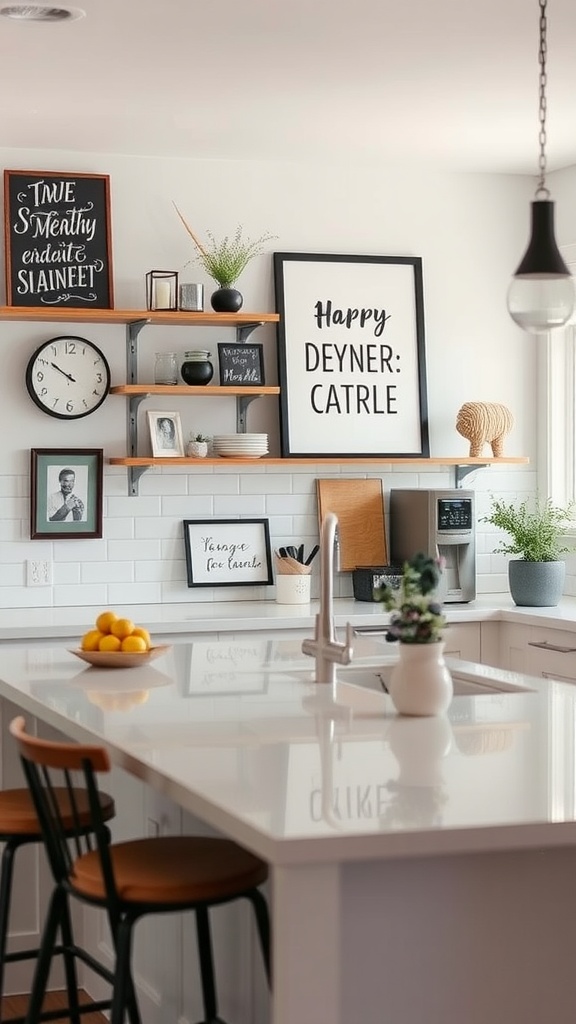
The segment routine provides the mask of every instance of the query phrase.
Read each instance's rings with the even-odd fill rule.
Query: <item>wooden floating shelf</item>
[[[353,458],[349,456],[335,457],[324,457],[320,456],[302,457],[289,457],[234,458],[216,457],[198,458],[176,457],[163,458],[143,457],[111,457],[107,460],[110,464],[123,466],[182,465],[190,467],[201,467],[207,465],[245,464],[276,465],[296,464],[303,465],[319,464],[390,465],[428,465],[465,466],[512,465],[529,464],[528,457],[474,458],[459,457],[441,458],[435,457],[425,458],[377,457]]]
[[[111,394],[130,396],[153,394],[158,395],[180,395],[209,397],[210,396],[244,396],[257,397],[263,395],[277,395],[281,392],[279,386],[235,386],[205,385],[180,385],[133,384],[113,386],[110,390]]]
[[[279,321],[279,313],[218,313],[207,311],[200,312],[111,309],[83,309],[0,306],[0,321],[31,321],[112,324],[127,324],[145,320],[151,325],[216,326],[240,326],[255,323],[275,323]]]

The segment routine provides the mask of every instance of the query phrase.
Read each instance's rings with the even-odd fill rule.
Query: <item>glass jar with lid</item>
[[[164,353],[156,353],[154,369],[154,383],[161,385],[176,385],[178,382],[178,364],[175,352],[166,352]]]
[[[186,384],[193,386],[208,384],[213,376],[213,366],[210,360],[211,354],[208,350],[191,350],[185,352],[184,360],[180,370],[182,378]]]

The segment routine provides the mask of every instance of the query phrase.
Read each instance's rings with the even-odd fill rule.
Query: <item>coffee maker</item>
[[[390,489],[390,542],[391,562],[400,565],[419,551],[433,558],[441,557],[445,563],[438,594],[439,599],[444,603],[467,603],[476,597],[476,556],[474,491],[459,489],[425,490],[417,489]]]

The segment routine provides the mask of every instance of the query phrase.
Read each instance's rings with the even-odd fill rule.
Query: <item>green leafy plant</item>
[[[222,288],[228,288],[233,286],[251,259],[262,253],[264,244],[276,236],[265,234],[256,239],[242,238],[242,227],[238,226],[233,237],[226,236],[218,242],[210,231],[206,232],[209,241],[207,245],[203,244],[189,226],[178,208],[174,202],[176,211],[185,228],[196,246],[196,257],[210,277]]]
[[[189,441],[193,442],[204,443],[210,443],[211,437],[200,432],[196,432],[192,431],[189,436]]]
[[[558,561],[561,554],[575,549],[562,542],[574,516],[575,504],[571,503],[565,508],[554,505],[550,498],[541,501],[537,496],[534,500],[525,499],[517,504],[492,498],[492,509],[488,516],[482,517],[480,521],[488,523],[506,532],[512,538],[510,542],[501,542],[495,553],[516,555],[526,561],[537,562]]]
[[[442,571],[441,560],[437,561],[422,553],[418,553],[404,563],[398,588],[382,585],[374,590],[374,599],[383,603],[386,609],[392,612],[385,639],[391,642],[398,640],[403,643],[414,644],[432,643],[441,640],[446,621],[436,594]]]

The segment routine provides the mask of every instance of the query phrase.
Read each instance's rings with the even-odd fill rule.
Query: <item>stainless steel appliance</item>
[[[459,489],[425,490],[417,489],[391,489],[390,494],[390,546],[392,563],[401,564],[419,551],[434,557],[440,556],[446,561],[438,598],[446,603],[467,603],[476,597],[476,526],[474,491]]]

